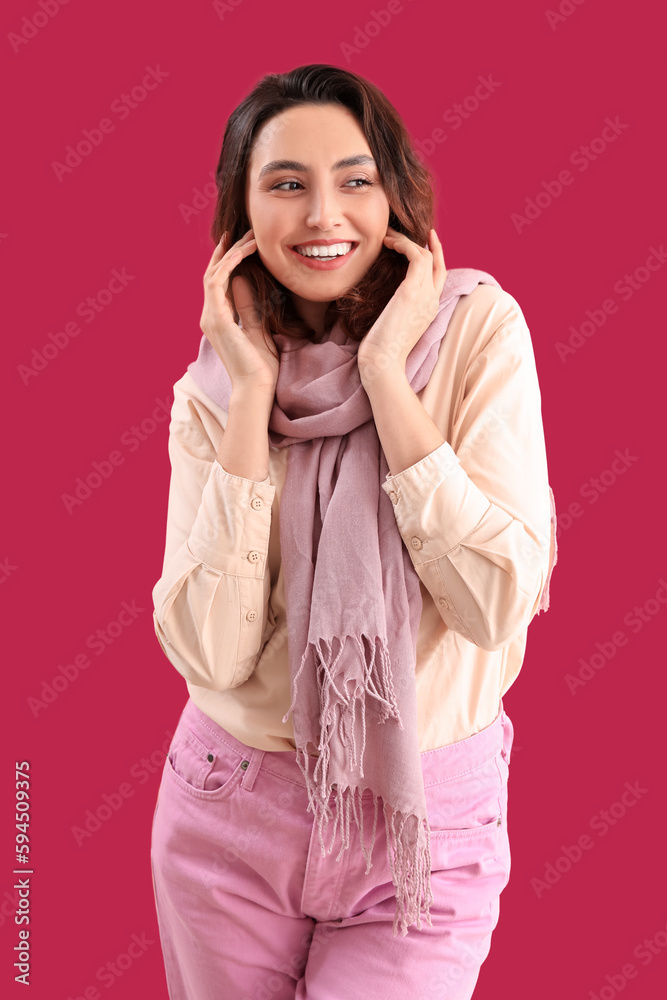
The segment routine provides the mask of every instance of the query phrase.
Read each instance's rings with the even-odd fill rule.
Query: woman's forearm
[[[362,382],[369,398],[378,435],[391,474],[395,476],[417,463],[441,446],[446,440],[410,385],[404,367],[397,364],[377,373],[372,379],[365,380],[362,373]]]
[[[259,482],[265,481],[269,473],[269,448],[268,425],[275,394],[268,391],[249,389],[234,390],[230,399],[227,424],[217,454],[217,460],[228,474]]]

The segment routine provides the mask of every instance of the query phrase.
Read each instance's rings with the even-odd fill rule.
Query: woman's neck
[[[325,318],[331,302],[320,302],[307,300],[294,296],[295,307],[298,314],[310,331],[309,336],[314,342],[319,343],[325,334]]]

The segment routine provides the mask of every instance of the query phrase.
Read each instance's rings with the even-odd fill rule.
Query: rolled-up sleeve
[[[519,306],[508,296],[514,306],[468,368],[450,439],[420,461],[380,484],[393,503],[397,525],[419,576],[447,626],[485,650],[497,650],[527,628],[534,615],[548,606],[548,586],[555,558],[555,504],[548,476],[540,393],[531,338]]]
[[[269,621],[270,580],[267,562],[274,488],[268,478],[260,483],[229,474],[216,459],[217,448],[206,432],[198,410],[201,405],[188,398],[186,391],[176,382],[169,431],[170,480],[164,564],[161,577],[153,588],[154,626],[159,643],[172,665],[191,683],[218,691],[238,686],[250,677],[264,644],[275,624]]]

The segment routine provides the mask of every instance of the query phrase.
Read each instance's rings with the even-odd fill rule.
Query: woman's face
[[[346,109],[333,105],[303,105],[283,111],[265,123],[256,136],[247,174],[246,209],[257,243],[257,252],[269,272],[294,294],[296,306],[301,315],[314,315],[308,303],[328,303],[358,283],[379,256],[389,221],[390,207],[367,141],[353,114]],[[330,266],[309,266],[309,260],[290,248],[298,245],[324,241],[354,244],[352,249]],[[337,165],[339,161],[355,157],[357,164]],[[291,161],[291,165],[276,165],[276,161]]]

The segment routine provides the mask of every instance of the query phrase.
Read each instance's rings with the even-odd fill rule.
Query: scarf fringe
[[[380,705],[379,725],[394,717],[400,727],[404,729],[396,699],[386,638],[362,636],[345,636],[340,642],[340,649],[332,663],[333,640],[320,639],[315,643],[309,642],[294,680],[292,705],[282,720],[286,722],[296,703],[298,678],[314,651],[320,707],[320,727],[319,754],[312,775],[310,771],[310,739],[305,745],[297,746],[297,761],[305,779],[309,800],[308,811],[312,811],[317,824],[322,856],[332,852],[339,821],[341,832],[341,847],[336,862],[350,846],[350,811],[359,832],[361,849],[366,862],[366,875],[370,872],[377,827],[378,795],[374,790],[374,818],[370,848],[364,842],[362,797],[364,788],[357,784],[342,786],[329,783],[330,743],[336,727],[341,744],[347,751],[348,770],[358,769],[359,777],[364,778],[363,762],[366,740],[366,694]],[[432,927],[429,909],[432,902],[430,840],[428,822],[413,814],[405,814],[385,802],[383,807],[387,844],[387,853],[396,893],[396,911],[393,924],[393,935],[406,935],[412,922],[422,929],[421,910],[428,924]],[[339,690],[334,681],[334,671],[348,637],[358,644],[364,668],[363,684],[358,684],[351,696]],[[360,702],[363,739],[360,755],[357,746],[355,728],[357,702]],[[325,848],[322,829],[334,818],[330,847]],[[335,806],[332,813],[330,797],[335,788]],[[364,644],[364,637],[370,641],[370,652]],[[357,791],[359,795],[359,808],[357,812]]]
[[[329,747],[335,724],[336,706],[340,709],[338,720],[338,735],[347,752],[347,767],[352,770],[358,766],[360,776],[364,777],[363,762],[366,740],[366,693],[381,705],[378,725],[394,717],[403,729],[393,684],[387,639],[379,636],[372,638],[361,634],[352,636],[346,635],[340,641],[340,650],[331,663],[333,640],[320,639],[308,642],[302,657],[298,672],[294,678],[292,702],[282,721],[286,722],[293,711],[297,701],[298,680],[313,652],[315,657],[317,683],[320,708],[320,727],[319,756],[314,777],[317,782],[320,769],[323,796],[326,785],[326,776],[329,766]],[[334,681],[334,670],[349,637],[359,648],[360,660],[364,665],[363,685],[358,684],[351,696],[339,690]],[[362,745],[360,759],[357,766],[357,746],[355,728],[357,701],[362,709]],[[364,643],[365,637],[370,644],[370,657]],[[331,706],[332,690],[336,696],[335,704]],[[379,663],[376,654],[378,644],[380,649]]]
[[[418,930],[422,929],[421,911],[423,910],[426,923],[432,928],[430,906],[433,902],[431,879],[430,831],[427,820],[421,820],[414,814],[404,814],[385,804],[385,826],[387,831],[388,853],[393,882],[396,888],[397,906],[393,926],[393,935],[397,937],[398,931],[404,937],[408,932],[408,926],[415,922]],[[413,847],[406,835],[406,828],[412,827],[416,821],[417,827],[416,842]]]

